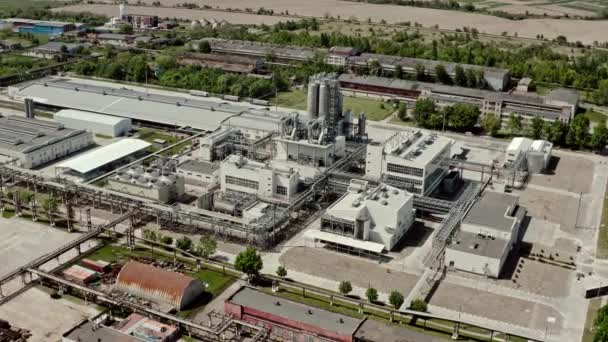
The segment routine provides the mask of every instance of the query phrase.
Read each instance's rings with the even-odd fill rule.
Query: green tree
[[[198,51],[202,53],[211,53],[212,50],[210,45],[208,41],[203,41],[198,44]],[[269,61],[271,61],[270,59]]]
[[[155,231],[147,229],[146,229],[144,230],[143,231],[143,238],[147,240],[153,241],[157,241],[157,235]]]
[[[410,305],[410,309],[414,311],[425,312],[429,311],[428,310],[428,306],[426,302],[422,299],[416,299],[412,301]]]
[[[421,81],[425,81],[427,77],[426,72],[424,65],[420,64],[416,64],[415,67],[416,76],[416,80]]]
[[[599,152],[603,150],[608,143],[608,129],[604,123],[600,123],[594,127],[593,132],[590,138],[590,147],[594,150]]]
[[[455,68],[455,81],[456,85],[466,87],[468,83],[467,75],[465,73],[464,69],[459,65],[458,64]]]
[[[592,98],[593,102],[599,105],[604,105],[608,104],[608,79],[604,79],[600,81],[599,81],[597,90],[593,91],[591,95],[591,100]]]
[[[26,190],[22,190],[19,194],[20,198],[20,201],[23,203],[29,204],[34,198],[34,194],[31,192]]]
[[[437,108],[435,103],[433,100],[425,98],[426,99],[420,99],[416,101],[413,113],[414,120],[416,121],[417,125],[424,127],[429,127],[431,124],[431,115],[437,113]]]
[[[479,120],[480,112],[479,107],[469,104],[460,103],[452,106],[448,106],[444,108],[447,123],[449,127],[453,129],[462,131],[467,130],[472,130],[477,124]]]
[[[566,136],[566,144],[573,148],[583,148],[587,145],[589,137],[589,129],[590,123],[588,117],[585,115],[578,115],[573,118]]]
[[[375,302],[378,298],[378,293],[376,289],[371,287],[367,289],[365,294],[367,299],[369,303],[371,303]]]
[[[125,34],[129,35],[134,33],[134,30],[132,26],[127,24],[123,24],[125,25],[121,25],[118,32],[121,34]]]
[[[210,235],[203,235],[199,240],[199,242],[195,248],[196,254],[204,258],[208,258],[216,252],[217,247],[217,243],[214,237]]]
[[[403,70],[402,66],[398,64],[398,65],[395,66],[395,70],[394,77],[398,79],[403,79]]]
[[[343,281],[339,283],[339,285],[338,289],[341,294],[346,296],[347,295],[352,291],[352,286],[350,282],[348,281]]]
[[[473,88],[477,88],[479,83],[477,79],[477,76],[474,70],[469,68],[470,69],[466,69],[465,73],[467,81],[466,86]]]
[[[484,131],[488,134],[492,136],[497,136],[498,133],[501,127],[501,122],[499,118],[495,115],[491,114],[486,114],[482,119],[481,125]]]
[[[403,295],[398,291],[394,290],[390,293],[389,298],[389,302],[395,309],[399,309],[403,304],[405,299]]]
[[[282,265],[278,267],[276,271],[277,276],[283,279],[287,276],[287,269],[283,266]]]
[[[255,248],[251,247],[247,247],[245,251],[243,251],[237,255],[234,265],[236,269],[246,274],[250,283],[259,273],[259,272],[263,267],[263,263],[262,258]]]
[[[543,137],[547,140],[556,145],[562,145],[564,142],[566,134],[568,129],[567,125],[563,123],[558,120],[551,122],[545,122],[543,129]]]
[[[44,210],[48,213],[55,212],[57,211],[58,205],[57,200],[54,198],[48,198],[44,200],[42,206]]]
[[[185,251],[189,251],[192,248],[193,244],[191,239],[186,236],[182,236],[181,238],[177,239],[176,243],[176,247],[181,250]]]
[[[436,79],[440,82],[444,84],[449,84],[453,83],[443,64],[437,64],[435,68],[435,73]]]
[[[163,244],[168,246],[172,246],[173,242],[173,238],[171,236],[161,235],[159,237],[159,242]]]
[[[381,76],[382,74],[382,66],[378,60],[374,59],[368,62],[368,69],[369,75],[376,76]]]
[[[543,130],[545,123],[543,119],[538,116],[535,116],[531,121],[529,127],[529,133],[528,135],[533,139],[539,139],[541,138],[543,134]]]
[[[403,121],[407,121],[408,117],[407,116],[407,104],[404,102],[400,102],[399,105],[397,115],[399,119]]]
[[[513,136],[519,135],[521,132],[523,127],[522,120],[520,116],[513,113],[512,112],[509,116],[506,127],[509,132],[510,135]]]
[[[175,56],[164,54],[156,57],[155,61],[157,66],[163,71],[173,69],[177,67],[178,65]]]

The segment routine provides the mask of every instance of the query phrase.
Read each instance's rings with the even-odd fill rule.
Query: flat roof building
[[[117,330],[126,335],[134,336],[140,340],[148,342],[171,342],[177,340],[178,330],[175,326],[164,324],[141,315],[137,313],[132,313],[132,314],[112,327],[112,328]]]
[[[186,184],[201,186],[204,186],[218,182],[220,177],[220,164],[216,162],[210,162],[208,161],[191,159],[177,166],[176,173],[181,176],[184,177]]]
[[[459,66],[465,70],[472,70],[483,73],[483,77],[490,88],[494,90],[501,91],[506,89],[510,79],[510,70],[499,68],[457,63],[417,58],[406,57],[376,54],[370,53],[363,53],[357,56],[352,56],[348,58],[347,64],[354,67],[362,67],[367,68],[371,61],[378,61],[383,70],[392,71],[394,72],[397,66],[401,66],[404,73],[416,74],[418,65],[424,67],[425,73],[434,77],[437,65],[443,65],[446,71],[450,77],[454,77],[456,73],[456,68]]]
[[[532,118],[539,117],[546,121],[553,121],[557,120],[567,123],[572,119],[578,107],[578,96],[570,90],[562,89],[555,89],[545,96],[522,95],[479,89],[444,85],[440,84],[371,76],[361,76],[350,74],[341,74],[339,78],[342,93],[353,96],[370,96],[384,98],[393,98],[414,101],[420,98],[430,98],[441,106],[463,103],[474,105],[479,107],[482,115],[497,115],[505,126],[510,114],[521,115],[524,124],[528,124]]]
[[[220,168],[220,182],[222,192],[237,192],[253,194],[265,198],[273,198],[281,200],[289,200],[297,193],[299,181],[299,172],[293,169],[287,168],[272,167],[264,163],[253,161],[238,155],[231,155],[222,162]]]
[[[146,154],[145,150],[152,145],[145,141],[137,139],[123,139],[111,144],[103,146],[80,156],[65,161],[55,166],[58,170],[68,176],[73,176],[81,180],[89,180],[96,176],[112,170],[118,166],[134,160],[139,155]]]
[[[117,277],[115,287],[124,292],[146,299],[171,305],[177,309],[182,310],[198,298],[203,292],[202,282],[180,273],[169,271],[145,264],[134,261],[129,261],[122,268]]]
[[[395,132],[390,138],[383,142],[372,142],[367,146],[366,167],[366,176],[370,176],[383,181],[398,188],[404,189],[415,194],[426,195],[433,191],[439,184],[449,170],[443,163],[445,159],[450,158],[453,140],[427,131],[417,130]]]
[[[349,239],[353,242],[342,247],[350,247],[354,250],[360,249],[358,241],[372,242],[381,246],[379,250],[392,250],[410,228],[414,220],[415,214],[413,207],[413,195],[403,190],[383,184],[369,190],[365,182],[352,180],[348,192],[326,210],[321,219],[321,232],[335,234]],[[338,244],[337,240],[329,241],[324,239],[325,234],[317,234],[309,233],[311,238],[331,244]]]
[[[131,130],[131,119],[94,113],[85,111],[67,109],[65,110],[60,110],[54,114],[54,120],[63,124],[67,127],[75,129],[80,129],[89,131],[95,134],[98,134],[109,137],[116,137],[121,136],[127,133]]]
[[[93,139],[92,134],[83,130],[77,130],[66,128],[63,124],[29,118],[14,116],[0,117],[0,155],[3,155],[14,158],[17,165],[24,168],[31,169],[51,162],[79,151],[93,144]]]
[[[510,252],[519,241],[519,232],[521,224],[526,214],[526,210],[518,204],[519,197],[512,195],[490,191],[486,191],[471,208],[463,219],[457,232],[446,249],[445,256],[446,263],[449,267],[473,273],[480,274],[495,278],[499,277],[505,262]]]
[[[243,74],[255,73],[262,68],[263,64],[262,60],[260,58],[256,58],[240,56],[232,56],[212,54],[196,53],[181,53],[176,55],[176,58],[179,63],[183,65],[197,65],[208,68],[220,69],[226,72],[232,73]]]
[[[364,320],[321,309],[304,304],[274,296],[249,287],[243,287],[226,301],[224,307],[225,314],[230,315],[235,318],[255,324],[263,325],[270,329],[271,336],[285,341],[328,341],[351,342],[355,341],[355,333]]]
[[[52,59],[56,57],[69,57],[77,55],[85,46],[84,44],[57,42],[53,41],[38,46],[33,48],[30,52],[26,53],[26,55],[34,57],[41,58]]]
[[[281,61],[285,62],[294,61],[306,61],[311,59],[321,53],[325,53],[326,50],[294,46],[289,46],[274,44],[240,40],[230,40],[218,38],[205,38],[188,43],[197,50],[202,42],[208,42],[213,53],[229,54],[233,55],[265,58],[272,55],[273,61]]]

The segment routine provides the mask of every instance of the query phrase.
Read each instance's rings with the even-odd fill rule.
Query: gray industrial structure
[[[83,130],[77,130],[65,128],[63,124],[39,120],[31,118],[26,118],[14,116],[0,117],[0,155],[4,155],[14,159],[16,164],[27,169],[34,168],[64,157],[88,147],[93,144],[93,139],[92,134]]]
[[[420,98],[430,98],[441,106],[463,103],[471,104],[479,107],[482,115],[497,115],[505,125],[510,114],[516,114],[521,116],[525,124],[529,123],[532,118],[539,117],[547,121],[553,121],[558,120],[567,124],[573,118],[578,107],[579,97],[577,91],[566,89],[555,89],[545,96],[520,95],[486,90],[444,85],[440,84],[370,76],[359,76],[351,74],[342,74],[339,78],[343,93],[354,96],[361,96],[414,101]]]
[[[123,118],[78,110],[68,110],[61,110],[54,114],[54,120],[65,125],[66,127],[76,129],[86,130],[96,134],[108,137],[116,137],[121,136],[127,133],[131,130],[131,120],[127,118]]]
[[[178,200],[184,195],[185,191],[184,185],[185,185],[184,177],[170,170],[165,170],[161,168],[150,167],[146,168],[140,165],[130,167],[126,170],[118,172],[114,175],[108,178],[108,183],[107,188],[113,190],[130,194],[144,198],[152,199],[164,203],[172,203]]]

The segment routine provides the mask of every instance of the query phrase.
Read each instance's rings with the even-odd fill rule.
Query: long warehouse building
[[[15,159],[15,163],[21,167],[29,169],[40,166],[83,149],[93,144],[93,139],[92,134],[82,130],[77,130],[65,128],[63,124],[22,117],[12,116],[0,118],[0,155]]]
[[[38,107],[54,109],[71,109],[131,119],[138,122],[171,127],[182,127],[205,131],[213,131],[219,128],[224,121],[231,117],[245,113],[254,113],[259,109],[264,107],[248,104],[228,102],[210,98],[202,98],[175,92],[158,91],[150,92],[143,88],[118,86],[109,82],[92,81],[67,78],[52,77],[24,83],[9,87],[9,96],[15,100],[22,101],[27,98],[32,98]]]
[[[479,107],[482,115],[489,114],[497,115],[504,123],[512,113],[521,115],[525,122],[537,116],[547,121],[553,121],[558,120],[567,124],[573,117],[578,107],[579,97],[575,91],[564,89],[555,89],[545,96],[536,96],[516,95],[508,93],[422,82],[370,76],[360,76],[349,74],[341,74],[339,78],[341,89],[345,95],[400,99],[414,101],[420,98],[431,98],[440,105],[452,105],[458,103],[467,103]]]

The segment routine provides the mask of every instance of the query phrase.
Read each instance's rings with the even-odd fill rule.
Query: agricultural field
[[[209,10],[176,8],[166,9],[182,2],[179,0],[161,0],[162,7],[132,6],[132,11],[144,14],[152,14],[164,17],[174,17],[186,20],[205,18],[223,20],[234,23],[247,24],[273,24],[279,21],[292,20],[302,16],[323,18],[328,17],[378,22],[384,21],[389,24],[408,22],[421,24],[426,27],[436,27],[453,30],[465,27],[475,27],[482,33],[500,35],[504,32],[510,35],[533,38],[540,34],[549,39],[562,35],[572,40],[579,40],[585,43],[602,42],[606,40],[605,33],[608,29],[608,21],[563,20],[559,19],[529,19],[516,21],[484,14],[391,5],[367,4],[369,3],[332,0],[314,0],[306,2],[291,0],[253,0],[245,3],[235,0],[202,0],[198,7],[209,6],[209,8],[227,10],[220,12]],[[566,7],[567,3],[552,0],[543,2],[526,2],[514,0],[491,1],[486,4],[496,10],[511,6],[529,12],[547,11],[547,15],[563,12],[571,17],[582,14],[600,13],[604,6],[604,2],[593,3],[599,10],[584,10],[579,1],[572,1],[576,8]],[[54,11],[69,11],[76,12],[87,11],[110,16],[118,14],[118,7],[114,5],[92,4],[82,4],[57,8]],[[228,12],[227,9],[258,9],[262,7],[280,15],[262,15]],[[151,4],[153,0],[142,0],[142,3]]]
[[[376,121],[383,120],[395,111],[390,104],[375,100],[366,99],[351,97],[344,97],[343,109],[352,111],[355,116],[364,111],[369,120]],[[276,98],[272,100],[272,104],[274,105],[301,110],[306,110],[307,100],[306,102],[307,96],[305,92],[301,90],[294,91],[280,93]]]

